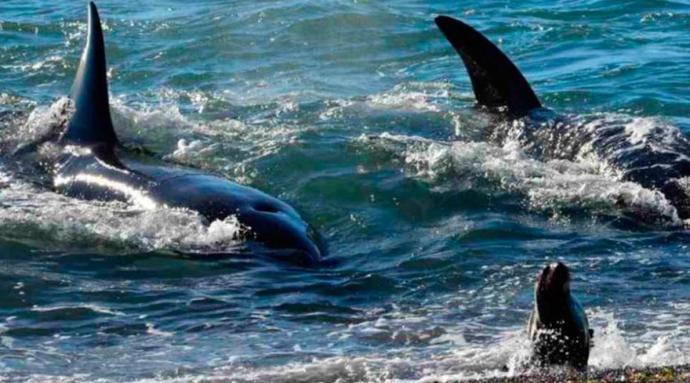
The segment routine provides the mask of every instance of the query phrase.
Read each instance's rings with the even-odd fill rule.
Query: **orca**
[[[477,105],[500,121],[491,128],[490,138],[497,140],[510,138],[519,140],[527,153],[546,160],[558,159],[573,160],[592,156],[616,173],[620,180],[634,182],[646,188],[660,192],[676,210],[678,217],[684,220],[690,218],[690,141],[677,127],[660,123],[656,126],[644,127],[644,135],[630,126],[631,117],[595,115],[591,116],[559,114],[543,106],[525,77],[518,68],[502,51],[480,32],[463,22],[448,16],[437,16],[435,23],[460,57],[470,78]]]
[[[149,208],[165,207],[184,208],[197,212],[209,223],[234,216],[249,233],[248,237],[272,249],[289,250],[289,260],[301,263],[311,263],[319,261],[322,255],[313,230],[292,207],[280,200],[253,188],[235,183],[216,175],[167,163],[127,152],[115,133],[110,113],[104,39],[98,12],[95,4],[90,2],[88,8],[88,36],[73,86],[71,98],[72,114],[66,121],[65,128],[56,139],[60,153],[54,168],[53,186],[59,192],[71,197],[89,200],[111,201],[116,200],[134,203]]]
[[[585,311],[576,299],[571,295],[570,286],[570,272],[567,266],[559,262],[547,266],[540,272],[535,285],[535,299],[534,308],[528,322],[528,332],[532,345],[531,363],[539,367],[564,366],[580,371],[586,370],[588,362],[590,350],[593,344],[591,340],[592,334]]]

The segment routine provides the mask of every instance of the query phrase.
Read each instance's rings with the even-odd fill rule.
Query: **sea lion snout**
[[[559,299],[559,298],[564,299],[568,297],[570,293],[570,272],[567,266],[561,262],[557,262],[546,266],[544,268],[540,273],[537,279],[535,290],[538,302],[541,300],[547,300],[552,302]]]

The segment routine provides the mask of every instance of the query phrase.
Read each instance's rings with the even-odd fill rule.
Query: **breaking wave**
[[[660,192],[644,188],[636,183],[620,181],[597,161],[540,160],[529,157],[517,141],[507,141],[502,147],[485,142],[458,141],[444,142],[419,137],[384,133],[376,136],[360,136],[355,142],[369,149],[386,153],[400,162],[411,176],[428,181],[434,186],[443,188],[479,186],[487,181],[503,189],[525,195],[529,209],[544,211],[557,215],[571,209],[583,209],[603,213],[629,212],[646,216],[670,226],[679,226],[685,224],[679,219],[675,209]]]
[[[2,237],[54,248],[75,248],[86,249],[109,248],[128,249],[132,251],[153,251],[157,250],[180,251],[236,251],[242,242],[242,227],[233,216],[221,221],[214,221],[210,225],[197,213],[188,210],[167,208],[145,209],[119,202],[102,202],[77,200],[35,187],[11,176],[0,169],[0,230],[4,233]]]

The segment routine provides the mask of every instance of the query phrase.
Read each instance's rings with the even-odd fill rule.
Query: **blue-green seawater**
[[[690,1],[337,1],[104,1],[97,2],[104,22],[113,113],[117,132],[126,144],[147,147],[162,159],[219,173],[277,196],[294,205],[319,232],[328,248],[325,266],[302,267],[245,252],[233,252],[237,228],[231,220],[207,226],[194,213],[164,209],[151,211],[127,204],[86,202],[61,196],[0,162],[0,381],[196,381],[327,382],[439,380],[518,373],[528,349],[524,328],[531,306],[535,276],[546,263],[561,259],[572,268],[574,293],[585,306],[596,335],[590,362],[593,369],[690,363],[690,235],[660,194],[618,179],[615,172],[593,158],[552,161],[533,159],[515,142],[494,143],[482,134],[491,119],[474,108],[469,80],[462,64],[432,22],[437,14],[452,14],[479,28],[516,61],[546,106],[560,112],[624,121],[633,139],[660,125],[690,133]],[[29,142],[43,131],[69,91],[85,39],[86,4],[82,1],[0,1],[0,125],[3,142]],[[630,218],[629,210],[643,210],[650,219]]]

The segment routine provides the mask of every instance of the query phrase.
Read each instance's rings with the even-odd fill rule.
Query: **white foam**
[[[51,133],[51,130],[56,128],[72,111],[71,102],[67,97],[61,97],[49,106],[38,106],[33,109],[24,123],[11,126],[8,136],[22,144],[30,143],[41,137]]]
[[[439,111],[439,108],[429,102],[429,95],[422,92],[404,92],[395,94],[387,93],[371,96],[369,98],[369,103],[371,106],[401,109],[408,109],[428,111]]]
[[[497,183],[503,188],[524,194],[528,198],[529,206],[536,210],[553,211],[556,215],[562,208],[573,207],[614,211],[621,208],[645,214],[671,225],[680,225],[684,223],[678,218],[675,208],[657,191],[644,188],[635,183],[619,181],[602,169],[602,164],[591,158],[577,162],[562,160],[541,161],[528,157],[516,141],[507,140],[502,147],[483,142],[472,142],[458,141],[450,143],[435,141],[418,137],[384,133],[374,137],[360,136],[357,141],[376,150],[383,150],[404,161],[405,169],[413,175],[442,186],[445,182],[457,187],[457,181],[467,182],[480,177]]]
[[[195,157],[200,156],[204,157],[213,155],[218,150],[220,146],[219,144],[209,144],[199,140],[193,140],[188,142],[186,139],[180,139],[175,150],[170,154],[165,156],[165,159],[174,160],[180,162],[186,162],[186,163],[194,161]]]
[[[34,187],[19,180],[13,180],[0,189],[0,200],[4,205],[0,212],[0,227],[5,238],[13,238],[24,241],[35,241],[49,243],[52,248],[68,247],[91,248],[109,246],[129,248],[133,250],[226,251],[236,250],[242,242],[243,229],[235,217],[231,216],[222,221],[216,221],[207,225],[202,217],[196,213],[186,210],[161,207],[154,209],[142,209],[120,202],[105,202],[86,201],[70,198]],[[0,172],[4,178],[10,177]]]
[[[398,344],[361,351],[354,356],[335,346],[328,346],[323,350],[310,350],[296,342],[293,348],[294,357],[301,360],[278,365],[263,365],[254,361],[245,362],[241,356],[231,356],[225,361],[216,360],[205,368],[189,370],[182,375],[164,373],[154,377],[134,380],[141,383],[215,381],[250,382],[389,382],[393,383],[414,382],[449,382],[472,379],[509,377],[531,372],[525,364],[529,357],[530,347],[524,326],[506,328],[493,327],[491,336],[470,342],[463,336],[451,336],[454,341],[449,345],[424,344],[415,346]],[[649,331],[639,334],[634,330],[626,331],[613,313],[596,309],[587,311],[595,331],[593,348],[590,355],[590,369],[595,371],[628,367],[655,367],[688,363],[689,337],[673,330],[664,332]],[[412,338],[421,339],[430,318],[395,312],[368,322],[349,326],[351,336],[377,337],[394,341],[396,331],[408,331]],[[473,333],[478,325],[472,318],[457,323],[457,329],[445,328],[448,334]],[[156,337],[170,337],[176,334],[159,330],[147,322],[147,334]],[[56,377],[50,379],[61,381],[80,381],[75,377]],[[332,334],[329,339],[339,339],[338,334]]]
[[[156,329],[154,325],[151,323],[146,323],[147,334],[152,336],[156,336],[169,337],[174,335],[174,333],[170,332],[163,331]]]
[[[640,117],[636,117],[625,124],[625,133],[629,142],[634,146],[639,146],[648,145],[647,150],[677,154],[681,158],[688,159],[687,153],[679,152],[675,146],[686,139],[678,127],[671,124],[664,120],[658,118]]]
[[[306,362],[295,362],[280,366],[262,367],[232,363],[216,368],[202,375],[191,374],[170,379],[143,379],[138,382],[190,382],[202,380],[217,380],[239,382],[294,382],[330,382],[359,381],[400,383],[405,382],[449,382],[474,379],[509,377],[531,372],[525,366],[530,348],[526,333],[521,327],[497,335],[493,344],[463,344],[454,351],[419,355],[414,350],[385,353],[373,353],[356,357],[344,356],[334,356],[318,357]],[[687,362],[687,357],[679,357],[679,352],[672,352],[663,340],[652,344],[636,342],[634,336],[623,334],[613,320],[602,333],[595,334],[596,343],[590,357],[590,368],[595,370],[628,367],[653,367]]]
[[[135,107],[127,105],[123,99],[115,97],[110,103],[116,132],[127,140],[136,140],[145,144],[153,141],[158,151],[162,150],[162,158],[194,167],[229,173],[240,183],[249,183],[257,174],[252,165],[256,161],[273,155],[285,147],[300,143],[299,134],[312,128],[299,125],[277,123],[276,119],[249,121],[245,122],[230,118],[208,121],[194,118],[183,114],[177,106],[180,98],[187,97],[193,99],[196,106],[205,109],[209,104],[223,99],[221,95],[200,95],[196,93],[162,90],[160,104]],[[285,100],[276,106],[274,113],[277,115],[295,107],[291,100]],[[217,156],[220,151],[224,153],[238,153],[234,156]]]
[[[49,312],[66,310],[77,309],[87,309],[96,313],[117,316],[125,315],[123,312],[107,308],[100,305],[94,304],[79,303],[75,304],[54,304],[43,306],[34,305],[31,309],[31,311],[40,312]]]
[[[432,112],[438,112],[442,110],[442,105],[446,104],[450,93],[450,84],[446,83],[434,83],[411,82],[397,85],[389,91],[369,96],[365,100],[366,105],[372,108],[387,109],[410,110]]]
[[[690,362],[690,337],[681,330],[661,331],[655,329],[655,319],[649,321],[650,326],[643,334],[627,333],[621,329],[621,324],[614,314],[609,312],[594,311],[589,313],[590,319],[595,329],[594,339],[594,346],[590,355],[590,365],[597,369],[614,369],[626,367],[653,367],[686,364]],[[683,318],[676,315],[672,327],[676,327]]]

